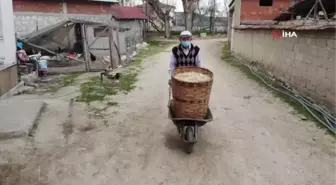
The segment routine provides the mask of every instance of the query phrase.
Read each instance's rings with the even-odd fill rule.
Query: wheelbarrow
[[[177,128],[180,137],[184,144],[184,149],[186,153],[190,154],[194,151],[194,146],[197,142],[198,138],[198,134],[199,128],[203,126],[208,122],[212,121],[213,120],[213,116],[209,108],[206,115],[203,119],[199,119],[185,118],[176,117],[174,111],[174,101],[171,97],[171,83],[170,81],[168,82],[169,86],[169,94],[168,111],[168,115]]]

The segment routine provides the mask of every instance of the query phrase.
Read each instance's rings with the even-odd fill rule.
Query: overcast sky
[[[182,0],[160,0],[160,2],[167,4],[175,4],[176,8],[175,12],[183,12],[183,9]],[[225,1],[228,2],[227,4],[232,0],[221,0],[217,0],[217,3],[219,7],[219,8],[221,12],[224,8],[223,9],[225,2]],[[142,0],[134,0],[136,6],[137,5],[142,4]],[[209,0],[200,0],[201,5],[204,4],[208,3]]]

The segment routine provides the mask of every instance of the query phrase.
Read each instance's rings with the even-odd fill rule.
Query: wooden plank
[[[85,24],[81,24],[82,41],[83,47],[83,51],[85,63],[86,71],[89,72],[90,70],[90,61],[89,52],[88,45],[86,37],[86,27],[85,29],[86,25]]]
[[[113,62],[113,41],[114,43],[113,38],[113,30],[110,26],[108,30],[109,32],[109,38],[108,36],[109,40],[109,50],[110,62],[110,66],[113,70],[114,69],[117,67]]]
[[[88,45],[89,49],[97,40],[97,39],[101,37],[102,36],[98,36]],[[107,27],[102,31],[98,33],[102,33],[108,30],[110,28],[108,27]]]

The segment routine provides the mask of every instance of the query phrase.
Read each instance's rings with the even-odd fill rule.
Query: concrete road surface
[[[315,123],[301,120],[298,115],[292,114],[293,110],[255,82],[248,79],[239,71],[220,59],[220,43],[216,40],[199,41],[195,43],[200,46],[203,65],[214,72],[214,81],[210,105],[215,119],[200,129],[199,141],[195,147],[194,153],[190,155],[184,154],[176,129],[167,116],[168,89],[167,85],[170,50],[149,58],[144,64],[144,69],[139,76],[138,88],[126,96],[120,95],[114,100],[119,103],[118,114],[109,118],[107,123],[94,123],[99,126],[91,131],[83,132],[75,132],[66,139],[57,137],[57,132],[62,132],[61,125],[56,126],[60,118],[54,117],[65,108],[67,104],[55,104],[55,108],[59,108],[59,112],[49,113],[42,118],[34,143],[35,148],[26,159],[25,167],[20,171],[21,176],[17,184],[30,185],[34,184],[53,185],[335,185],[335,153],[334,138],[317,128]],[[80,108],[77,108],[78,114],[75,109],[73,125],[82,124]],[[45,126],[50,128],[42,130]]]

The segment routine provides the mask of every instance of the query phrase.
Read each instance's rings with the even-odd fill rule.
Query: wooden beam
[[[89,72],[90,70],[90,57],[87,40],[86,35],[86,26],[85,24],[81,24],[81,31],[82,39],[83,51],[85,63],[86,71]]]
[[[89,49],[97,40],[97,39],[101,37],[102,36],[98,36],[88,45]],[[108,27],[107,27],[102,31],[98,33],[102,33],[108,30],[110,28]]]
[[[113,41],[114,43],[113,38],[113,30],[110,26],[108,30],[109,32],[109,38],[108,36],[109,40],[109,47],[110,61],[110,65],[112,69],[118,68],[117,67],[113,60]]]

